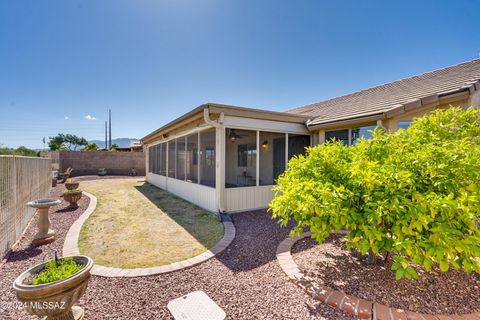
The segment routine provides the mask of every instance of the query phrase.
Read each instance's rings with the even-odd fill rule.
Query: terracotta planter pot
[[[78,188],[79,187],[79,183],[78,182],[74,182],[72,183],[65,183],[65,186],[67,190],[73,190]]]
[[[64,199],[68,202],[69,202],[71,207],[78,207],[77,202],[81,199],[82,195],[82,191],[80,190],[76,190],[78,191],[72,191],[64,192],[63,195]]]
[[[68,278],[50,283],[38,285],[24,284],[25,280],[40,272],[43,268],[46,262],[42,263],[31,268],[20,275],[13,283],[13,287],[20,302],[24,303],[26,310],[31,314],[40,317],[46,317],[46,320],[75,319],[75,320],[82,319],[84,312],[82,308],[74,305],[84,293],[91,275],[90,271],[93,265],[92,259],[86,256],[72,256],[74,261],[85,265],[80,271]]]

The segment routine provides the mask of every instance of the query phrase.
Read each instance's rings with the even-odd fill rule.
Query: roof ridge
[[[308,104],[290,109],[283,112],[290,112],[295,111],[316,105],[321,103],[325,103],[333,100],[345,98],[351,96],[358,95],[364,92],[373,90],[382,87],[411,79],[417,78],[434,73],[436,73],[452,68],[458,67],[462,65],[466,65],[480,60],[480,58],[475,58],[470,60],[462,62],[452,65],[440,68],[430,71],[419,74],[384,83],[363,89],[353,92],[335,97]]]

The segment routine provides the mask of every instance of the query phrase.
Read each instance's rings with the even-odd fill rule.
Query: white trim
[[[256,184],[257,188],[259,185],[260,167],[260,148],[259,150],[260,142],[260,131],[257,130],[256,133]]]
[[[172,140],[186,136],[191,134],[198,133],[205,130],[213,128],[213,126],[207,125],[203,125],[205,126],[198,127],[180,132],[172,136],[158,140],[155,140],[155,141],[148,144],[145,144],[145,147],[150,147],[159,144],[163,143],[167,143]]]
[[[285,133],[285,172],[288,168],[288,144],[289,146],[288,142],[289,134],[287,133]]]
[[[231,116],[225,116],[223,125],[229,128],[258,131],[269,132],[283,133],[287,132],[290,133],[310,135],[310,132],[304,124],[299,123],[295,123],[276,121],[247,118]]]

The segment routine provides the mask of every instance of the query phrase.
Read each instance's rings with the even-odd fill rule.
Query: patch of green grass
[[[56,261],[54,258],[46,263],[44,270],[35,277],[32,282],[35,285],[44,284],[53,282],[65,279],[71,276],[81,270],[84,266],[76,263],[72,258],[68,257],[69,258],[63,258]]]
[[[97,206],[95,210],[84,224],[80,233],[79,244],[80,252],[93,258],[95,263],[107,266],[127,268],[146,267],[169,264],[193,257],[206,251],[220,241],[223,236],[223,226],[214,214],[143,181],[135,179],[108,179],[102,180],[87,181],[81,183],[82,190],[89,192],[97,197]]]

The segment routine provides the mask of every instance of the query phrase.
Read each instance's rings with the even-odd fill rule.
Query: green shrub
[[[307,226],[320,244],[335,230],[348,229],[349,233],[346,237],[347,247],[359,250],[364,256],[367,252],[391,254],[394,261],[392,269],[396,271],[396,278],[418,278],[417,274],[412,265],[423,266],[427,272],[436,262],[444,273],[452,266],[457,269],[463,268],[468,274],[473,271],[480,272],[480,232],[478,228],[480,217],[480,111],[476,109],[449,108],[415,120],[408,129],[389,134],[377,129],[368,141],[362,139],[358,145],[346,147],[339,142],[330,143],[310,148],[307,155],[293,158],[289,163],[289,169],[279,178],[275,196],[270,205],[273,216],[284,226],[290,219],[298,222],[291,235],[300,233]]]
[[[48,283],[64,279],[69,277],[79,271],[85,266],[81,265],[78,265],[72,258],[68,257],[69,258],[63,258],[58,260],[58,266],[55,259],[53,259],[47,262],[43,271],[36,276],[33,280],[33,284],[36,285]]]

